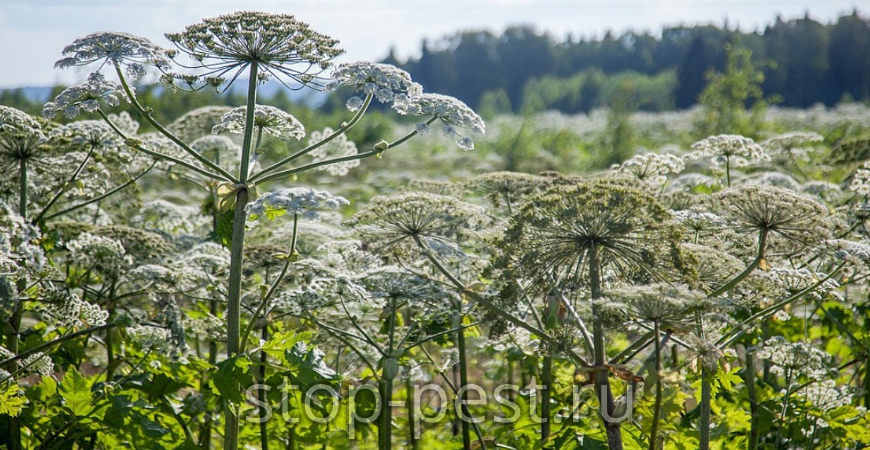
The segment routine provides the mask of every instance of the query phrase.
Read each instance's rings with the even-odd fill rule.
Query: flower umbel
[[[350,204],[345,198],[333,195],[324,191],[318,191],[311,188],[298,187],[285,189],[272,193],[267,193],[261,196],[255,201],[247,205],[246,210],[250,220],[255,220],[265,214],[270,220],[288,213],[301,215],[305,219],[316,221],[321,217],[316,210],[321,209],[336,209]]]
[[[264,105],[256,105],[254,116],[254,128],[258,131],[280,138],[289,139],[302,139],[305,135],[304,126],[293,116],[275,107]],[[223,115],[219,124],[213,127],[212,132],[216,134],[225,131],[235,134],[244,134],[247,106],[242,106],[234,109]]]
[[[56,68],[63,68],[86,65],[103,60],[103,64],[110,63],[116,66],[126,65],[128,74],[136,79],[144,74],[143,63],[155,66],[161,70],[167,70],[170,66],[167,51],[145,38],[121,32],[99,32],[77,39],[71,44],[63,49],[63,55],[70,55],[54,63]]]
[[[302,85],[320,86],[317,81],[317,75],[332,64],[331,60],[344,52],[336,47],[338,41],[310,29],[308,25],[291,15],[244,11],[207,19],[201,23],[188,26],[183,32],[166,34],[167,38],[182,52],[190,56],[197,63],[191,68],[206,69],[205,77],[213,77],[209,83],[216,84],[223,80],[224,76],[232,72],[231,84],[247,66],[255,62],[265,74],[274,76],[286,86],[286,78]]]
[[[78,116],[82,110],[86,112],[96,112],[100,107],[100,101],[111,107],[119,106],[121,98],[128,100],[120,84],[106,80],[104,75],[98,72],[94,72],[89,75],[87,82],[66,88],[53,101],[45,104],[42,112],[43,116],[50,119],[56,116],[57,112],[62,112],[66,118],[72,119]]]
[[[456,127],[469,129],[474,133],[482,135],[485,133],[485,124],[481,117],[464,103],[453,97],[437,94],[423,94],[402,105],[396,105],[397,111],[402,114],[425,116],[434,116],[442,121],[444,134],[453,138],[458,138],[457,143],[463,150],[472,150],[474,146],[470,137],[463,137],[456,131]],[[418,132],[422,132],[418,126]]]
[[[334,89],[342,85],[355,86],[357,90],[373,95],[377,100],[383,103],[392,103],[398,108],[406,106],[411,99],[422,94],[422,87],[417,83],[412,81],[410,75],[405,71],[388,64],[383,64],[360,61],[361,62],[339,64],[333,71],[332,76],[335,81],[327,85],[327,89]],[[348,108],[355,111],[363,103],[359,100],[348,103]],[[355,110],[353,105],[357,105]]]

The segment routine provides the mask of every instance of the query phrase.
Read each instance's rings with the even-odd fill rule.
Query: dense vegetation
[[[523,115],[490,113],[488,123],[457,98],[431,93],[396,66],[364,62],[333,65],[338,43],[290,16],[247,12],[212,18],[169,36],[175,52],[125,33],[98,33],[78,39],[65,49],[58,67],[89,66],[96,69],[84,83],[59,89],[38,117],[0,103],[0,448],[18,449],[407,449],[861,449],[870,445],[870,206],[870,108],[856,101],[804,110],[771,106],[764,89],[766,65],[741,43],[723,46],[722,64],[706,76],[693,109],[654,113],[640,110],[635,91],[618,89],[608,107],[579,114],[528,111]],[[267,78],[293,86],[334,91],[328,113],[291,103],[285,95],[260,100],[258,90]],[[235,96],[206,93],[234,82],[246,84]],[[147,73],[162,75],[163,94],[143,84]]]

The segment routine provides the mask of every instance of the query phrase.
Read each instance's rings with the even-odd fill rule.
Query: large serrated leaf
[[[65,406],[75,415],[81,417],[87,417],[93,410],[91,403],[94,398],[86,378],[81,375],[73,366],[64,375],[59,391],[61,396],[64,400]]]
[[[220,395],[226,400],[231,403],[237,405],[242,404],[243,400],[240,385],[249,385],[252,380],[251,376],[248,372],[248,368],[251,364],[246,355],[237,355],[223,361],[218,364],[218,369],[212,378],[212,382]]]
[[[19,387],[17,383],[10,383],[0,394],[0,415],[6,415],[14,417],[18,416],[21,410],[26,403],[26,397],[19,395]]]

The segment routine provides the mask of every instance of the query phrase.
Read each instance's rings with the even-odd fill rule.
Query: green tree
[[[707,75],[708,83],[699,97],[703,110],[701,119],[697,125],[699,134],[705,136],[716,134],[740,134],[750,136],[756,134],[763,120],[764,109],[766,105],[761,87],[765,77],[760,65],[752,61],[752,54],[748,49],[736,47],[726,43],[725,49],[727,60],[725,72],[710,71]],[[752,109],[751,113],[746,110],[747,104],[751,105]]]
[[[840,17],[831,31],[828,55],[832,79],[837,88],[838,99],[847,95],[853,99],[861,101],[870,100],[870,59],[863,57],[855,57],[855,55],[870,55],[870,25],[867,20],[861,17],[854,11],[851,15]]]

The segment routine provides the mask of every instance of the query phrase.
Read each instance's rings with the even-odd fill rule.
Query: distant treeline
[[[391,54],[385,61],[403,68],[428,91],[452,95],[485,112],[533,112],[552,108],[567,113],[585,112],[611,103],[626,88],[636,96],[635,101],[639,108],[649,110],[681,109],[695,105],[711,70],[724,70],[726,44],[749,49],[755,62],[764,68],[763,95],[783,106],[803,108],[819,103],[831,105],[844,100],[870,101],[870,21],[855,10],[827,25],[807,17],[786,20],[779,18],[760,32],[743,32],[713,25],[668,27],[657,36],[646,33],[626,32],[620,35],[608,34],[599,39],[576,39],[568,37],[561,41],[530,26],[513,26],[498,35],[488,31],[465,31],[434,41],[423,41],[419,58],[400,62]]]
[[[830,106],[842,101],[870,101],[870,20],[855,11],[826,25],[808,17],[786,20],[778,18],[761,32],[746,32],[710,25],[666,27],[658,36],[647,33],[626,32],[620,35],[608,34],[599,39],[556,38],[531,26],[512,26],[498,35],[488,31],[465,31],[433,41],[422,41],[420,57],[401,61],[391,54],[383,61],[404,68],[428,91],[456,96],[485,115],[501,113],[532,113],[547,110],[578,113],[622,103],[622,108],[662,111],[687,108],[696,105],[712,71],[722,72],[726,66],[726,46],[748,49],[764,76],[762,99],[789,107],[804,108],[819,103]],[[197,95],[161,96],[159,88],[142,87],[139,95],[147,98],[161,119],[170,120],[195,107],[207,104],[239,105],[244,102],[236,95],[220,96],[213,92],[202,92]],[[0,103],[38,115],[42,105],[18,90],[0,90]],[[261,103],[290,108],[299,113],[310,108],[279,91],[275,96],[261,96]],[[326,112],[344,110],[344,102],[351,93],[340,90],[321,106]],[[56,87],[52,99],[63,87]]]

